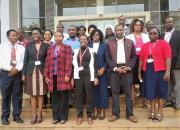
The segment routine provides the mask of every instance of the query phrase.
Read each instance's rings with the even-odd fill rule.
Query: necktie
[[[13,45],[11,49],[11,61],[10,65],[14,67],[16,66],[16,51],[14,45]]]

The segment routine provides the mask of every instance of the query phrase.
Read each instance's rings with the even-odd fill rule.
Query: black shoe
[[[56,124],[60,121],[58,120],[54,120],[53,119],[52,124]]]
[[[24,122],[19,116],[18,118],[15,118],[12,120],[18,123],[24,123]]]
[[[9,121],[7,120],[2,120],[2,124],[5,125],[9,125]]]
[[[171,102],[164,102],[166,103],[162,106],[165,107],[173,107],[173,103]]]

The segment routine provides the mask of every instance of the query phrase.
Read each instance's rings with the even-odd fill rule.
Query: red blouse
[[[158,40],[154,45],[150,42],[147,43],[142,46],[140,54],[140,60],[144,61],[143,62],[143,71],[146,71],[146,65],[148,57],[148,56],[151,52],[152,55],[152,59],[154,60],[154,67],[155,71],[161,71],[166,70],[166,58],[171,58],[171,49],[169,45],[166,41],[162,40]]]

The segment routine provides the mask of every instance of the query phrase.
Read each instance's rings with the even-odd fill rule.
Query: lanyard
[[[80,66],[82,66],[82,60],[84,56],[84,55],[88,49],[87,47],[86,49],[83,53],[83,55],[80,48]]]
[[[152,44],[150,44],[149,51],[149,55],[152,56],[152,49],[155,48],[156,43]]]

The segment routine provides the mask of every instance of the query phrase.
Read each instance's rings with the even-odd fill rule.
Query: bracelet
[[[170,71],[166,71],[166,73],[170,74]]]

